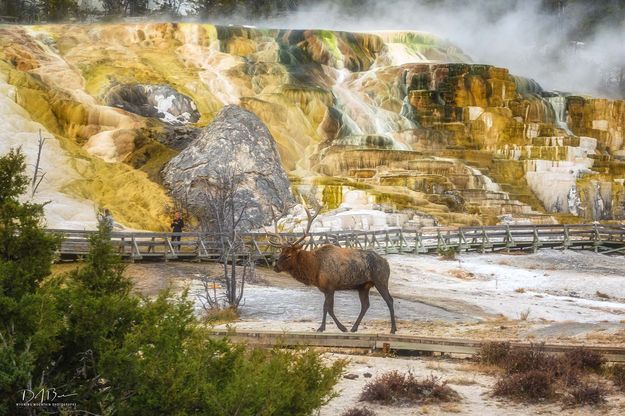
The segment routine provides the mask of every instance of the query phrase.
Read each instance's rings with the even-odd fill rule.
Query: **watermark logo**
[[[16,402],[16,407],[27,408],[76,408],[76,403],[71,401],[73,396],[77,396],[77,393],[62,393],[55,388],[50,387],[32,390],[30,389],[23,389],[18,392],[18,402]]]

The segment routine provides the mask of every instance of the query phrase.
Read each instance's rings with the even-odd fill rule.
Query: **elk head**
[[[272,207],[272,216],[275,227],[275,233],[269,233],[269,243],[273,246],[281,249],[281,251],[275,266],[274,271],[279,272],[293,270],[297,263],[296,255],[305,246],[305,240],[309,235],[311,226],[315,218],[319,215],[320,209],[317,209],[313,216],[304,203],[304,207],[307,217],[307,226],[303,235],[293,242],[289,242],[281,236],[278,230],[278,221]]]

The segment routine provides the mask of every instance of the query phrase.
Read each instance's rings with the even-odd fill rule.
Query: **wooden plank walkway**
[[[425,228],[418,230],[391,229],[372,231],[346,231],[311,233],[306,240],[307,247],[315,248],[325,244],[333,244],[346,247],[374,250],[382,254],[433,253],[451,250],[459,252],[513,251],[520,250],[535,252],[542,248],[591,250],[606,254],[625,254],[625,226],[590,224],[571,225],[510,225],[454,228],[446,227]],[[148,260],[159,261],[182,260],[215,261],[221,257],[222,238],[219,234],[191,233],[113,232],[110,240],[123,258],[133,261]],[[86,255],[89,249],[89,238],[94,231],[64,230],[50,229],[49,232],[60,233],[64,238],[59,251],[60,260],[74,260]],[[269,244],[267,233],[242,233],[245,249],[241,254],[256,260],[271,263],[279,252]],[[286,232],[283,237],[293,240],[301,235]],[[175,241],[171,237],[180,237],[180,241]]]
[[[475,355],[487,340],[475,340],[452,338],[424,337],[394,334],[342,333],[293,332],[275,331],[235,331],[213,330],[211,336],[215,338],[228,338],[235,342],[241,342],[263,346],[271,346],[278,345],[285,346],[318,347],[334,349],[364,349],[370,351],[378,350],[385,351],[392,350],[417,353],[437,353],[458,356],[470,356]],[[585,349],[601,353],[608,362],[625,362],[625,348],[619,347],[583,345]],[[545,344],[541,346],[546,353],[559,354],[581,347],[582,345],[553,344]],[[528,348],[532,344],[519,342],[511,342],[511,346],[521,348]]]

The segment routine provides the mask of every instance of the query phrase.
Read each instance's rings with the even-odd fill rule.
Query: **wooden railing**
[[[478,353],[483,345],[491,341],[483,339],[471,339],[428,337],[403,334],[380,334],[360,332],[356,333],[335,333],[329,332],[321,333],[311,332],[267,331],[255,329],[250,331],[237,328],[236,331],[219,329],[213,329],[209,337],[217,339],[229,338],[232,342],[265,346],[287,346],[300,347],[304,346],[321,347],[327,350],[362,349],[366,351],[393,351],[416,352],[423,354],[429,354],[436,353],[457,356],[473,356]],[[602,345],[590,345],[586,343],[584,348],[602,355],[607,362],[621,363],[625,362],[625,348],[616,346]],[[580,348],[579,344],[541,344],[541,350],[550,354],[557,355]],[[528,342],[514,342],[510,342],[513,348],[524,349],[531,348],[533,344]]]
[[[625,253],[625,227],[595,224],[579,224],[575,225],[508,225],[452,228],[446,227],[423,228],[419,230],[389,229],[373,231],[343,231],[312,233],[305,239],[308,248],[315,248],[327,244],[363,249],[374,250],[382,254],[425,253],[448,251],[498,251],[523,250],[535,252],[540,248],[583,249],[607,254],[614,253]],[[157,260],[192,259],[214,261],[222,256],[222,235],[202,233],[112,232],[110,240],[120,255],[130,260]],[[89,238],[94,231],[52,229],[48,231],[62,234],[64,238],[59,251],[60,259],[72,260],[87,255],[89,248]],[[256,260],[271,262],[279,251],[268,243],[268,235],[264,233],[243,233],[239,235],[245,244],[243,252]],[[284,233],[283,237],[294,240],[302,234]],[[172,237],[180,237],[179,242]]]

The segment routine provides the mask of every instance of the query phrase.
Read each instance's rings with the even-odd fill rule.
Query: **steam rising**
[[[562,13],[550,14],[541,11],[539,1],[491,0],[468,1],[446,0],[435,2],[424,0],[393,0],[365,3],[358,13],[347,13],[335,4],[322,2],[314,6],[302,7],[296,12],[287,15],[258,22],[259,26],[300,29],[314,28],[355,31],[394,30],[411,30],[426,31],[448,40],[457,45],[477,63],[484,63],[509,68],[512,73],[537,80],[544,89],[603,96],[618,97],[623,93],[617,90],[618,85],[625,85],[622,79],[625,65],[625,28],[622,22],[609,27],[602,27],[589,38],[583,39],[574,31],[586,11],[579,7],[567,7]],[[227,23],[245,23],[242,19],[230,18]]]

